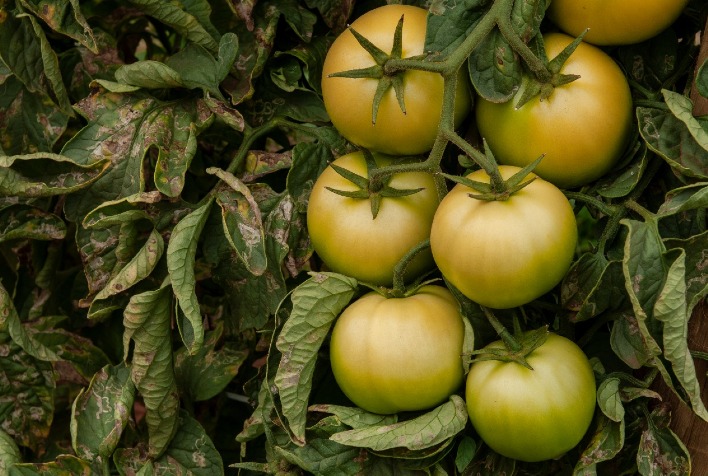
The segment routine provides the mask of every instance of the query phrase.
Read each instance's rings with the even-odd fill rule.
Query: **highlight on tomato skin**
[[[517,108],[517,104],[529,82],[528,78],[513,98],[506,103],[492,103],[481,98],[476,101],[475,111],[478,129],[499,163],[524,167],[542,155],[543,159],[534,173],[562,188],[576,188],[590,183],[610,172],[625,152],[634,126],[634,113],[631,93],[628,82],[623,72],[610,56],[598,48],[581,42],[561,69],[560,73],[580,75],[580,79],[554,88],[549,97],[543,99],[538,96]],[[559,33],[550,33],[543,36],[547,55],[552,59],[573,41],[572,37]]]
[[[404,112],[401,108],[395,90],[391,86],[384,94],[379,105],[375,124],[373,120],[373,105],[379,80],[372,78],[331,77],[335,73],[372,67],[377,64],[372,55],[363,48],[350,30],[345,30],[336,39],[326,54],[322,72],[322,92],[325,108],[333,124],[345,139],[359,146],[390,155],[415,155],[430,151],[436,138],[441,115],[443,98],[443,78],[439,73],[414,70],[396,73],[402,77]],[[390,4],[368,11],[353,22],[351,28],[367,39],[387,54],[391,53],[394,35],[399,20],[403,17],[402,46],[402,57],[407,58],[423,54],[427,25],[427,10],[415,6]],[[471,101],[469,82],[461,67],[458,77],[454,118],[455,127],[459,126],[470,111]]]
[[[577,37],[587,29],[584,41],[597,45],[624,45],[640,43],[657,35],[674,23],[690,0],[553,0],[548,8],[547,15],[559,28],[570,35]]]

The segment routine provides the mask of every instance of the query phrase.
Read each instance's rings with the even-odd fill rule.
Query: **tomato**
[[[587,357],[574,342],[550,332],[546,341],[526,358],[533,371],[518,363],[495,360],[473,362],[466,383],[466,401],[470,419],[476,431],[488,446],[503,456],[529,462],[535,462],[559,457],[578,444],[588,429],[593,417],[596,399],[596,389],[594,375]],[[498,340],[486,347],[503,348],[504,344]]]
[[[461,184],[456,185],[441,202],[434,216],[430,239],[434,260],[444,277],[470,299],[482,305],[493,308],[509,308],[525,304],[549,291],[562,280],[572,261],[577,240],[577,227],[573,210],[563,193],[549,182],[536,178],[533,182],[503,201],[486,201],[470,197],[475,191]],[[489,176],[480,169],[468,175],[471,180],[489,183]],[[505,180],[521,169],[511,166],[500,166],[500,171]]]
[[[431,224],[439,200],[433,177],[426,172],[414,172],[395,174],[388,185],[400,189],[424,189],[414,194],[401,197],[382,197],[379,214],[373,219],[370,199],[358,199],[341,196],[328,189],[355,191],[358,187],[340,175],[331,167],[327,167],[314,184],[308,204],[307,224],[313,249],[331,270],[377,285],[391,285],[393,278],[393,269],[398,262],[410,249],[429,238]],[[365,159],[362,152],[356,152],[339,157],[334,164],[368,178]],[[407,267],[407,276],[413,277],[434,266],[429,250],[416,256]],[[391,164],[394,159],[374,153],[378,166]]]
[[[515,105],[528,83],[524,83],[512,100],[501,104],[480,100],[477,105],[476,114],[479,131],[500,163],[511,165],[524,166],[545,154],[535,173],[561,187],[570,188],[587,184],[610,171],[624,151],[633,126],[633,110],[630,89],[622,71],[608,55],[592,45],[581,43],[562,68],[561,73],[581,75],[576,81],[555,88],[547,99],[534,98],[516,110]],[[543,36],[549,59],[554,57],[573,40],[569,36],[555,33]]]
[[[443,93],[443,78],[438,73],[410,70],[403,72],[405,114],[401,111],[393,87],[387,91],[381,101],[376,122],[372,124],[372,107],[378,80],[370,78],[354,78],[328,77],[333,73],[374,66],[376,63],[372,57],[358,42],[350,30],[345,30],[332,44],[326,56],[323,67],[322,90],[325,107],[333,124],[346,139],[362,147],[393,155],[411,155],[423,153],[431,149],[436,136],[441,113]],[[350,26],[387,54],[391,52],[395,29],[403,14],[402,58],[423,54],[427,24],[427,10],[415,6],[399,5],[387,5],[369,11],[354,21]],[[459,125],[470,110],[470,95],[467,81],[462,68],[458,77],[455,107],[455,125]]]
[[[638,43],[653,37],[670,26],[678,17],[687,4],[689,0],[553,0],[548,9],[548,17],[564,31],[574,36],[579,36],[586,28],[590,29],[583,40],[598,45],[617,45]]]
[[[426,409],[442,402],[463,384],[463,369],[462,354],[464,335],[464,326],[458,304],[449,291],[441,286],[425,285],[411,296],[400,298],[387,298],[373,292],[362,297],[346,308],[335,323],[331,336],[330,351],[332,371],[338,384],[347,397],[359,407],[374,413],[385,414]]]

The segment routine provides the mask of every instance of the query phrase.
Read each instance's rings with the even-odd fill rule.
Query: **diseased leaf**
[[[366,473],[368,459],[361,457],[361,449],[345,446],[325,438],[314,438],[307,441],[307,445],[300,447],[294,445],[290,447],[275,446],[275,450],[280,457],[293,464],[313,474],[335,474],[345,476],[354,476]]]
[[[374,425],[387,425],[395,423],[399,420],[396,415],[384,415],[374,414],[357,407],[350,407],[338,405],[326,404],[317,404],[309,407],[307,411],[314,412],[320,412],[333,415],[342,424],[354,429],[363,428]]]
[[[293,308],[276,341],[276,347],[282,354],[274,382],[277,387],[283,413],[295,443],[301,445],[305,443],[305,422],[309,396],[312,384],[312,377],[319,350],[333,322],[352,298],[356,290],[357,284],[356,280],[345,276],[331,273],[317,273],[294,290],[291,297]]]
[[[620,388],[620,379],[616,377],[612,377],[603,381],[600,385],[597,391],[597,400],[599,408],[600,408],[605,416],[614,422],[619,422],[623,421],[625,412],[621,399],[619,390]]]
[[[128,351],[131,339],[134,343],[131,365],[131,379],[144,399],[149,437],[148,452],[151,457],[158,457],[165,451],[177,430],[180,403],[173,368],[173,357],[171,341],[172,295],[169,283],[165,282],[159,289],[133,295],[125,309],[123,321],[125,328],[123,340],[124,353]],[[124,354],[124,360],[128,357]]]
[[[85,47],[97,54],[98,50],[93,32],[86,19],[81,12],[79,0],[52,0],[51,2],[32,0],[22,0],[22,5],[40,18],[53,30],[80,42]]]
[[[695,307],[708,293],[708,275],[705,271],[708,267],[708,256],[705,251],[708,250],[708,230],[684,240],[678,239],[665,240],[665,245],[670,250],[683,250],[686,254],[685,278],[686,289],[687,315],[692,316]]]
[[[697,144],[708,154],[708,129],[693,116],[693,104],[689,98],[678,93],[663,88],[662,93],[664,99],[670,110],[676,118],[683,122],[686,128]]]
[[[13,464],[21,462],[21,455],[19,449],[13,439],[4,431],[0,429],[0,474],[8,474],[9,469]]]
[[[436,0],[431,3],[427,26],[425,46],[424,50],[436,53],[443,59],[458,47],[475,27],[486,12],[491,3],[487,0],[465,0],[453,3],[442,0]]]
[[[172,285],[178,304],[186,319],[177,321],[181,324],[180,331],[183,340],[190,354],[194,354],[201,346],[203,341],[203,331],[202,316],[195,290],[196,280],[194,266],[198,242],[212,204],[213,200],[208,201],[182,219],[175,227],[168,243],[167,256],[167,265]]]
[[[453,437],[464,429],[468,419],[465,401],[457,395],[452,395],[449,401],[422,415],[412,419],[388,425],[378,425],[336,433],[330,439],[344,445],[367,448],[376,451],[382,451],[397,448],[406,448],[410,450],[420,450],[433,447]]]
[[[691,474],[691,462],[688,450],[675,433],[665,426],[654,421],[654,413],[649,418],[649,427],[642,432],[636,458],[638,472],[643,476],[662,476],[666,475],[687,476]]]
[[[353,9],[355,1],[351,0],[305,0],[306,5],[310,8],[316,8],[319,12],[327,25],[335,33],[339,33],[344,29]]]
[[[594,186],[593,186],[601,196],[608,198],[620,198],[629,195],[639,183],[649,163],[650,156],[647,149],[646,145],[643,141],[639,141],[636,146],[632,154],[632,158],[627,166],[598,180]]]
[[[89,462],[71,455],[59,455],[55,461],[44,463],[29,463],[19,464],[12,467],[9,472],[9,476],[91,476],[96,474],[96,469]]]
[[[658,215],[662,217],[685,211],[703,208],[708,208],[708,183],[701,182],[674,189],[667,193],[666,200],[661,206],[658,211]]]
[[[616,456],[624,446],[625,434],[625,422],[623,418],[618,422],[613,421],[603,415],[600,415],[595,417],[595,429],[589,444],[583,451],[573,471],[573,476],[593,476],[597,475],[596,465],[601,462],[610,460]]]
[[[619,308],[625,300],[623,289],[624,280],[620,261],[608,261],[602,253],[585,253],[573,264],[563,280],[561,286],[561,302],[566,309],[576,312],[571,318],[574,323],[589,319],[609,310],[613,310]]]
[[[236,375],[249,354],[248,350],[236,350],[233,345],[225,345],[217,350],[216,346],[223,336],[223,326],[219,325],[214,331],[206,333],[204,345],[195,355],[189,355],[185,349],[178,349],[174,355],[174,367],[177,384],[181,395],[188,397],[192,401],[201,401],[210,399],[221,393]]]
[[[71,430],[72,446],[79,457],[88,461],[94,461],[100,464],[109,459],[117,447],[123,433],[129,422],[135,394],[135,388],[130,378],[130,370],[122,364],[118,366],[107,365],[94,375],[88,387],[81,390],[74,401],[72,407]]]
[[[17,204],[0,209],[0,242],[22,239],[43,240],[60,240],[64,238],[66,234],[66,225],[61,218],[53,214],[29,205]]]
[[[517,55],[499,30],[495,28],[484,39],[477,49],[478,54],[472,55],[467,63],[470,77],[473,85],[476,90],[482,97],[491,102],[500,103],[510,100],[521,85],[522,71],[521,63],[517,59]]]

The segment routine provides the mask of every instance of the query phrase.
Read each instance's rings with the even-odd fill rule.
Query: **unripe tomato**
[[[439,202],[434,180],[430,174],[422,172],[395,173],[388,185],[400,189],[424,189],[414,194],[401,197],[383,197],[377,217],[373,218],[370,200],[344,197],[328,189],[355,191],[358,187],[335,171],[332,167],[327,167],[315,183],[308,202],[307,224],[312,246],[318,255],[331,270],[377,285],[392,285],[394,267],[405,254],[415,246],[429,238],[433,216]],[[369,177],[363,152],[355,152],[338,158],[333,163],[364,177]],[[407,276],[413,277],[433,267],[432,255],[428,251],[418,254],[407,266]],[[374,153],[375,160],[379,166],[390,165],[394,159]]]
[[[494,103],[480,99],[475,110],[479,131],[500,163],[523,167],[545,154],[535,173],[560,187],[571,188],[587,184],[609,172],[624,152],[633,125],[633,107],[629,85],[620,67],[604,51],[582,42],[561,69],[561,73],[581,75],[579,79],[555,88],[549,97],[543,100],[537,96],[516,110],[515,105],[528,83],[524,83],[513,99],[504,103]],[[566,35],[553,33],[543,36],[548,57],[553,58],[574,39]]]
[[[596,403],[596,389],[593,371],[587,357],[575,343],[563,337],[551,333],[543,344],[526,358],[533,371],[518,363],[493,360],[475,362],[470,369],[466,384],[466,401],[470,419],[476,431],[488,446],[501,455],[527,462],[535,462],[559,457],[577,445],[585,434],[592,420]],[[504,344],[498,340],[486,347],[504,348]]]
[[[337,383],[348,398],[361,408],[374,413],[385,414],[426,409],[441,403],[460,387],[463,381],[462,353],[464,336],[464,326],[457,302],[448,290],[440,286],[426,285],[409,297],[387,298],[372,292],[359,299],[344,310],[334,325],[330,346],[331,367]]]
[[[617,45],[638,43],[655,36],[668,27],[675,21],[688,3],[688,0],[553,0],[548,9],[548,17],[565,32],[577,37],[588,27],[588,31],[583,40],[597,45]]]
[[[386,92],[380,103],[376,124],[372,123],[372,110],[374,97],[378,83],[378,79],[330,77],[332,73],[370,67],[376,64],[373,58],[358,42],[350,30],[345,30],[334,42],[327,53],[323,67],[322,90],[325,107],[333,124],[346,139],[362,147],[393,155],[413,155],[423,153],[431,149],[435,139],[441,114],[443,95],[443,78],[438,73],[410,70],[403,72],[404,97],[406,113],[401,110],[393,88]],[[402,57],[406,58],[423,54],[427,24],[427,10],[413,6],[391,4],[371,10],[354,21],[350,26],[386,53],[391,53],[396,25],[403,14]],[[461,68],[457,84],[455,108],[455,126],[459,125],[470,110],[470,95],[467,80]]]
[[[565,275],[573,259],[577,240],[577,226],[573,210],[563,193],[549,182],[538,178],[503,201],[487,201],[470,197],[475,191],[461,184],[456,185],[442,200],[434,217],[430,239],[434,260],[444,277],[470,299],[484,306],[501,309],[519,306],[536,299],[556,286]],[[490,179],[484,171],[480,170],[467,175],[470,180],[489,183]],[[500,166],[501,175],[506,179],[521,169],[511,166]]]

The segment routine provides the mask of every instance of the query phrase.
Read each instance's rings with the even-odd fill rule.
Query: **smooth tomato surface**
[[[553,0],[548,9],[548,15],[564,32],[578,37],[586,28],[590,29],[583,40],[598,45],[615,45],[639,43],[656,35],[671,25],[678,17],[687,4],[689,0]]]
[[[561,73],[581,75],[576,81],[556,88],[546,100],[535,97],[518,109],[514,108],[524,89],[524,84],[512,100],[505,103],[493,103],[483,100],[477,101],[476,114],[479,130],[500,163],[511,165],[524,166],[545,154],[535,173],[560,187],[571,188],[587,184],[609,172],[623,153],[632,129],[633,113],[631,93],[626,79],[621,69],[607,54],[592,45],[581,43],[562,68]],[[553,58],[574,39],[564,34],[553,33],[543,36],[548,58]]]
[[[346,308],[335,323],[332,334],[330,348],[331,365],[335,378],[343,392],[359,407],[374,413],[389,414],[405,411],[422,410],[440,403],[459,388],[463,381],[462,351],[464,336],[464,326],[457,302],[448,290],[439,286],[423,286],[415,295],[402,298],[386,298],[376,293],[369,293]]]
[[[533,370],[528,369],[517,363],[494,360],[477,362],[472,365],[466,381],[466,401],[470,419],[475,429],[487,445],[499,454],[524,461],[533,462],[559,457],[578,444],[586,432],[593,418],[596,400],[596,391],[594,375],[587,357],[575,343],[563,337],[550,333],[545,343],[526,357]],[[503,349],[504,343],[498,341],[489,345]]]
[[[404,97],[406,113],[402,112],[392,87],[387,91],[380,104],[376,123],[372,124],[372,107],[378,79],[327,77],[333,73],[370,67],[376,64],[371,56],[358,42],[350,31],[346,30],[332,44],[326,56],[323,68],[322,91],[325,107],[334,125],[345,138],[357,145],[391,155],[410,155],[423,153],[431,149],[436,136],[441,113],[443,92],[443,78],[437,73],[410,70],[403,73]],[[367,12],[352,23],[351,27],[361,34],[386,53],[391,53],[395,29],[400,18],[404,15],[402,56],[405,58],[423,54],[427,24],[427,10],[415,6],[397,5],[387,5]],[[469,112],[471,99],[466,78],[461,70],[456,94],[455,121],[456,127]]]
[[[339,195],[326,188],[348,191],[354,191],[359,188],[340,175],[331,167],[327,167],[315,183],[308,202],[307,224],[313,248],[331,270],[351,276],[359,280],[380,285],[391,285],[393,278],[393,269],[400,259],[413,247],[429,238],[432,220],[439,201],[433,178],[430,174],[419,172],[395,174],[389,183],[392,187],[402,189],[425,189],[409,196],[383,198],[377,218],[373,218],[369,199],[355,199]],[[334,163],[364,177],[368,177],[365,159],[362,152],[356,152],[339,157]],[[407,269],[407,276],[414,277],[433,266],[432,255],[424,251],[411,261]],[[375,154],[376,163],[381,166],[392,163],[392,158]]]
[[[430,240],[434,260],[441,272],[455,287],[472,300],[485,306],[498,309],[515,307],[527,303],[549,291],[560,282],[572,262],[577,240],[577,226],[573,210],[563,193],[548,181],[537,179],[504,201],[486,201],[469,197],[475,191],[461,184],[456,185],[441,202],[433,220]],[[479,170],[467,175],[471,180],[489,183],[489,178],[484,171]],[[511,166],[499,166],[504,179],[512,176],[519,168]]]

